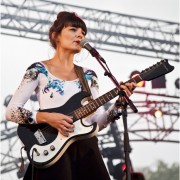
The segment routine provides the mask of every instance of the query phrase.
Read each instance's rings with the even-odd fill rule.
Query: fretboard
[[[76,110],[74,112],[74,116],[78,119],[79,119],[83,118],[87,116],[93,112],[97,110],[97,108],[98,108],[114,98],[119,95],[119,90],[116,88],[115,88],[110,91],[94,100],[91,101],[87,104],[83,106],[82,106]],[[127,81],[126,83],[129,82],[133,82],[137,83],[143,80],[142,79],[139,74],[138,76],[135,77]]]

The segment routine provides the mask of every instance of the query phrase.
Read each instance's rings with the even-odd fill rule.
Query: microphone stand
[[[125,92],[121,89],[119,84],[118,82],[112,74],[109,69],[106,63],[106,62],[94,48],[92,48],[91,51],[91,55],[96,58],[99,63],[105,71],[104,75],[109,77],[115,85],[119,92],[119,97],[121,98],[121,102],[116,102],[116,105],[120,107],[121,105],[122,109],[122,115],[124,127],[124,151],[125,155],[126,173],[126,180],[131,180],[130,169],[130,163],[129,154],[131,150],[130,147],[129,142],[129,138],[127,124],[127,105],[129,105],[132,110],[136,113],[139,111],[137,109],[131,100],[128,97]],[[106,67],[103,65],[106,64]]]

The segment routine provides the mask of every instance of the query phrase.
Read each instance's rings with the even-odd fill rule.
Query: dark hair
[[[78,17],[76,13],[72,12],[73,13],[69,12],[63,11],[59,13],[58,12],[57,18],[52,25],[49,31],[49,36],[50,42],[53,48],[54,46],[55,50],[57,46],[56,43],[55,39],[52,37],[52,33],[54,32],[56,33],[56,37],[60,32],[61,34],[62,29],[65,27],[71,26],[74,27],[82,28],[82,29],[85,33],[86,35],[87,31],[87,28],[85,23],[79,16]]]

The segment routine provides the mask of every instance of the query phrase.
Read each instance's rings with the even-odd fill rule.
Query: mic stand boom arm
[[[118,82],[112,74],[109,69],[106,63],[106,62],[93,47],[90,52],[92,56],[96,58],[99,63],[105,71],[104,75],[109,77],[115,85],[116,87],[119,91],[119,96],[121,100],[122,101],[116,104],[119,104],[122,108],[122,113],[124,128],[124,150],[125,154],[126,174],[126,178],[127,180],[131,180],[130,169],[130,163],[129,154],[131,150],[130,147],[129,142],[129,138],[127,124],[127,105],[129,105],[132,110],[136,113],[139,111],[137,109],[131,100],[128,97],[125,92],[121,89],[119,84]],[[105,67],[103,63],[105,63],[106,67]]]
[[[120,87],[120,85],[116,79],[112,74],[109,69],[106,63],[106,62],[103,57],[101,57],[97,51],[93,48],[92,48],[90,53],[91,53],[92,56],[95,57],[104,70],[105,71],[104,75],[109,77],[115,85],[119,92],[119,96],[123,96],[126,102],[135,113],[139,112],[138,111],[134,104],[133,103],[124,92]],[[105,63],[106,67],[104,65]]]

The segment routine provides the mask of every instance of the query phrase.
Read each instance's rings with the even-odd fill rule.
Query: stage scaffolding
[[[48,30],[57,12],[64,10],[78,12],[78,15],[84,19],[88,28],[88,33],[87,38],[97,49],[102,50],[159,59],[168,59],[176,63],[179,63],[179,23],[162,20],[136,16],[106,11],[67,4],[60,3],[56,1],[40,0],[21,0],[17,1],[7,0],[1,0],[1,33],[4,35],[20,37],[43,41],[48,41]],[[130,142],[156,142],[179,143],[178,138],[179,131],[178,127],[179,113],[179,96],[169,96],[165,94],[156,94],[139,91],[134,92],[139,96],[141,96],[141,101],[133,101],[139,112],[135,114],[129,108],[128,110],[130,121],[128,121],[128,127],[130,139]],[[1,124],[1,139],[2,147],[8,146],[8,149],[2,148],[1,152],[1,173],[2,175],[13,171],[18,173],[18,168],[20,165],[20,148],[22,145],[17,136],[17,126],[12,123],[2,119]],[[103,155],[107,160],[107,165],[112,176],[114,176],[114,160],[124,161],[123,136],[123,130],[118,128],[122,121],[121,119],[113,124],[105,131],[99,134],[99,146]],[[157,120],[151,113],[155,106],[162,110],[163,116]],[[14,177],[15,179],[20,178],[23,174],[17,173],[17,177]],[[24,152],[25,164],[26,166],[28,161]],[[31,100],[32,108],[34,108],[35,101]],[[112,104],[108,103],[104,107],[105,109]]]

